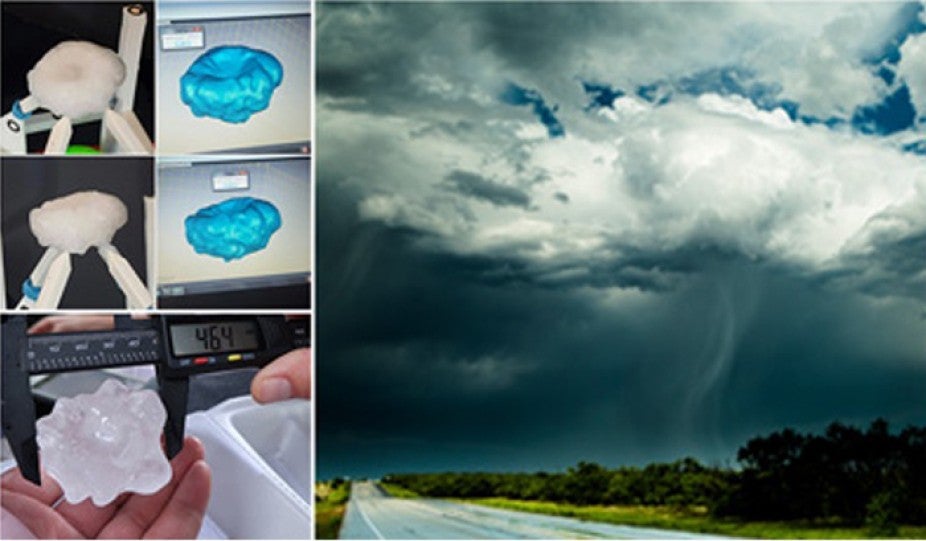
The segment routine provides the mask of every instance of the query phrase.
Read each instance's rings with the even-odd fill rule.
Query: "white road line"
[[[368,517],[359,504],[359,500],[355,502],[357,510],[360,514],[361,517],[366,524],[373,532],[376,535],[377,539],[385,539],[385,537],[379,530],[372,522]]]

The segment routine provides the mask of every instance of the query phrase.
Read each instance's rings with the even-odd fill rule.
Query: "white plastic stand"
[[[145,153],[151,154],[152,145],[133,112],[139,67],[148,15],[140,4],[134,4],[123,7],[118,53],[126,69],[126,78],[115,93],[114,116],[119,120],[109,119],[108,124],[106,116],[114,111],[105,111],[100,136],[100,148],[105,152]],[[114,124],[123,121],[130,124],[134,121],[137,127],[123,128]],[[127,130],[133,132],[132,142],[129,143]],[[123,133],[117,133],[121,129]]]
[[[50,246],[37,264],[23,288],[23,296],[16,309],[20,310],[29,309],[49,310],[57,309],[71,273],[70,254]],[[149,291],[127,261],[114,246],[107,244],[97,248],[100,255],[106,263],[110,273],[125,296],[126,309],[147,309],[153,305],[153,298]]]
[[[105,245],[98,248],[99,253],[106,263],[110,273],[126,297],[126,308],[131,309],[145,309],[152,307],[153,301],[147,288],[132,268],[128,261],[122,256],[113,245]]]

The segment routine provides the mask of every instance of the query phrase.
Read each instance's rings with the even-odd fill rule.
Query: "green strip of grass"
[[[660,506],[610,506],[598,505],[586,506],[549,502],[525,501],[500,498],[484,498],[468,500],[458,500],[497,508],[576,518],[584,520],[634,526],[649,527],[752,538],[781,539],[789,538],[812,539],[862,539],[871,537],[865,528],[843,526],[837,523],[811,522],[746,522],[711,517],[704,508],[675,508]],[[926,539],[926,526],[900,526],[898,538]]]
[[[387,492],[390,496],[398,498],[405,498],[409,499],[420,498],[419,494],[413,491],[398,485],[389,483],[380,482],[378,485]]]
[[[350,483],[342,483],[335,487],[328,483],[316,483],[315,528],[315,539],[337,539],[340,528],[346,508],[346,504],[350,496]]]

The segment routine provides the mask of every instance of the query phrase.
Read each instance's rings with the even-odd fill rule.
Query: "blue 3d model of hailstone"
[[[242,46],[219,46],[206,51],[195,60],[180,79],[181,99],[197,117],[209,116],[231,123],[245,123],[252,115],[268,107],[274,90],[280,85],[283,77],[283,66],[271,53]]]
[[[197,253],[221,258],[226,262],[243,257],[266,247],[271,237],[281,226],[281,217],[277,208],[270,202],[250,197],[237,197],[201,209],[184,220],[187,241]]]

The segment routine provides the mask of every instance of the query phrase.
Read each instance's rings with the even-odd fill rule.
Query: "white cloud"
[[[926,119],[926,33],[908,37],[900,48],[901,59],[897,67],[897,75],[905,81],[910,91],[911,100],[917,112],[918,117]]]
[[[912,208],[924,199],[916,187],[926,175],[924,160],[875,139],[788,121],[781,112],[763,112],[742,100],[713,95],[644,109],[642,104],[619,108],[608,139],[594,140],[571,134],[562,139],[526,142],[523,170],[543,173],[547,182],[521,184],[536,204],[530,209],[501,208],[474,200],[455,199],[456,207],[436,198],[443,193],[434,181],[450,172],[450,166],[473,170],[492,170],[503,178],[517,177],[515,170],[500,160],[485,161],[490,148],[445,145],[443,160],[430,153],[413,153],[417,140],[399,140],[410,163],[399,172],[414,169],[416,180],[383,178],[382,183],[400,188],[397,194],[368,196],[361,204],[361,216],[391,225],[404,225],[436,235],[441,248],[461,254],[482,254],[517,258],[533,265],[538,274],[577,276],[576,268],[595,261],[620,265],[626,249],[664,255],[685,247],[708,245],[812,272],[839,268],[843,251],[875,250],[886,229],[902,235],[926,225]],[[555,199],[556,192],[569,195],[567,205]],[[378,167],[383,174],[391,175],[391,167]]]

